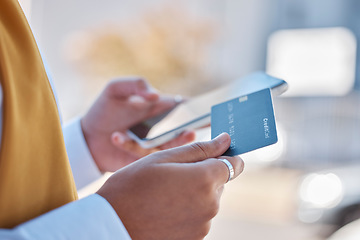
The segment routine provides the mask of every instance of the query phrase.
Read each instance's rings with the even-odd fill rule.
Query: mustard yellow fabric
[[[0,228],[11,228],[19,224],[76,199],[77,195],[63,140],[62,132],[56,104],[37,46],[22,10],[16,0],[0,0],[0,79],[3,92],[3,128],[0,155]]]

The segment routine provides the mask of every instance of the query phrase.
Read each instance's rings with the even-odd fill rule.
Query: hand
[[[115,210],[128,231],[132,239],[160,240],[164,239],[168,240],[183,239],[190,240],[203,239],[210,229],[211,220],[218,212],[220,198],[224,185],[228,179],[229,173],[227,166],[222,162],[216,159],[227,150],[231,141],[229,134],[222,134],[210,142],[193,143],[188,145],[154,153],[118,171],[110,177],[97,193],[106,199]],[[243,171],[243,161],[238,157],[219,157],[228,159],[233,165],[236,177]]]
[[[155,149],[143,149],[135,142],[128,137],[126,133],[130,127],[146,119],[159,114],[174,107],[177,103],[173,97],[167,96],[161,96],[153,89],[148,85],[146,81],[140,78],[125,78],[110,82],[87,113],[81,120],[81,124],[85,139],[89,147],[91,153],[100,171],[114,171],[134,161],[155,151],[182,145],[194,140],[194,132],[185,132],[175,139]]]

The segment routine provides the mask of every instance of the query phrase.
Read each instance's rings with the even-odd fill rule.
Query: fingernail
[[[184,98],[180,95],[175,95],[174,98],[175,103],[178,104],[184,101]]]
[[[117,143],[122,144],[125,142],[125,139],[123,135],[118,132],[114,132],[116,133],[113,133],[113,137]]]
[[[129,97],[128,101],[132,103],[139,104],[145,103],[147,101],[142,97],[137,95],[133,95]]]

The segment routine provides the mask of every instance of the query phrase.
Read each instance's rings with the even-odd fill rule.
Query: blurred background
[[[86,0],[20,0],[33,29],[41,50],[54,79],[64,120],[83,114],[102,89],[109,79],[125,75],[137,75],[145,77],[158,89],[163,92],[188,96],[195,96],[259,70],[286,80],[289,84],[289,90],[282,96],[274,99],[279,140],[277,144],[243,155],[246,166],[245,172],[237,179],[227,184],[221,204],[220,214],[215,218],[207,240],[224,239],[296,239],[319,240],[326,239],[334,232],[343,226],[360,218],[360,78],[357,46],[360,38],[360,2],[356,0],[185,0],[106,0],[100,1]],[[83,196],[97,188],[100,183],[96,183],[81,192]],[[199,139],[206,139],[211,131],[206,129],[199,133]]]

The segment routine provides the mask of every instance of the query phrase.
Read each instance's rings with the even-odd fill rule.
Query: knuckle
[[[112,88],[113,90],[113,86],[120,80],[114,79],[113,79],[109,81],[108,82],[105,87],[105,88],[107,91],[111,91]]]
[[[136,79],[134,81],[138,84],[142,86],[146,86],[147,83],[145,79],[141,77],[138,76],[133,78]]]
[[[209,232],[211,227],[211,223],[210,221],[205,223],[200,227],[198,229],[198,239],[202,239],[207,236]]]
[[[204,159],[208,158],[209,154],[208,153],[208,149],[205,143],[201,142],[197,142],[193,143],[189,146],[193,149],[199,154],[200,154],[200,157]]]
[[[199,176],[200,175],[199,179],[201,179],[200,183],[200,187],[203,193],[207,195],[211,194],[214,188],[214,178],[210,171],[209,171],[206,169],[202,171],[200,169],[198,172]]]
[[[111,89],[112,88],[116,85],[119,84],[119,83],[124,81],[124,79],[122,78],[112,78],[114,79],[110,79],[107,84],[106,87]]]
[[[207,216],[209,220],[212,219],[218,214],[220,205],[218,200],[212,200],[214,201],[210,204],[209,205],[208,215]]]
[[[166,160],[166,154],[162,153],[167,150],[162,150],[164,151],[158,151],[149,153],[146,157],[143,158],[143,161],[150,162],[151,162],[155,163],[164,161],[165,158]]]
[[[104,91],[108,93],[109,95],[113,95],[116,94],[116,88],[117,84],[123,80],[120,79],[112,79],[108,81],[104,89]]]
[[[135,82],[137,89],[141,90],[146,89],[148,88],[147,81],[144,79],[140,77],[135,77],[133,81]]]

